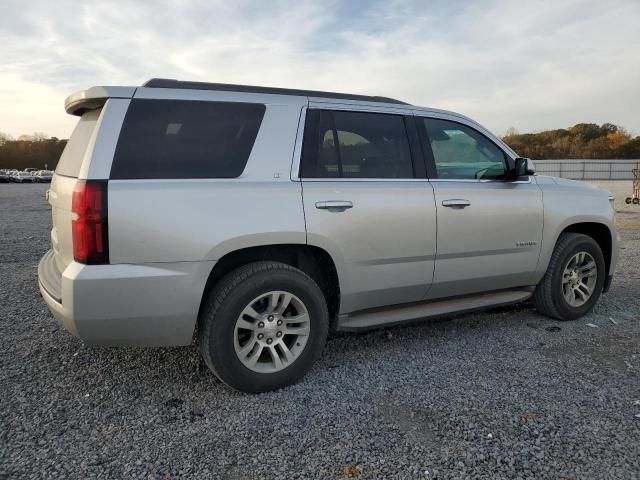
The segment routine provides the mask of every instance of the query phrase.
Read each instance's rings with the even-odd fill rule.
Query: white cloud
[[[52,2],[8,3],[0,20],[0,66],[0,130],[16,135],[37,130],[66,138],[74,122],[63,112],[62,101],[70,92],[98,84],[138,85],[152,76],[317,89],[395,96],[416,104],[456,110],[469,115],[500,134],[512,125],[522,131],[562,127],[585,121],[618,123],[640,134],[640,28],[640,3],[636,0],[601,2],[596,1],[542,2],[448,2],[444,1],[316,2],[201,1],[192,3],[166,0],[162,2]]]

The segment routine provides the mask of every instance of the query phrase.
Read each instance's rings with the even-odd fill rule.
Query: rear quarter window
[[[75,177],[77,178],[81,168],[83,159],[87,148],[97,124],[102,109],[96,109],[84,113],[78,122],[62,153],[56,168],[56,173],[64,176]]]
[[[234,178],[241,175],[248,160],[265,112],[264,104],[170,100],[157,100],[137,99],[132,101],[126,115],[117,146],[110,175],[110,179],[169,179],[192,178]]]

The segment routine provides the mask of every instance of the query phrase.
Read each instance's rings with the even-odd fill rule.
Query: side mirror
[[[515,179],[519,178],[523,176],[533,175],[535,172],[535,167],[532,160],[525,158],[519,157],[515,159],[515,164],[514,168],[509,174],[510,179]]]
[[[534,162],[530,159],[529,158],[525,158],[525,175],[533,175],[536,173],[535,170],[535,166]]]

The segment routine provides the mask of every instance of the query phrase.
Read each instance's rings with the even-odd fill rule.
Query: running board
[[[430,301],[430,302],[379,308],[367,310],[341,315],[338,320],[337,331],[354,331],[370,329],[412,321],[457,313],[466,312],[521,302],[531,297],[533,292],[524,288],[517,290],[506,290],[469,296]]]

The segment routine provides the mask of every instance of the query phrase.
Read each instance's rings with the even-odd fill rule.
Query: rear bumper
[[[141,346],[170,346],[187,345],[191,343],[205,283],[215,262],[186,262],[137,265],[126,264],[110,265],[85,265],[73,262],[60,274],[59,296],[52,287],[51,271],[55,271],[51,263],[56,260],[49,251],[42,259],[39,266],[39,282],[41,294],[53,315],[69,332],[91,345],[114,346],[126,345]]]

